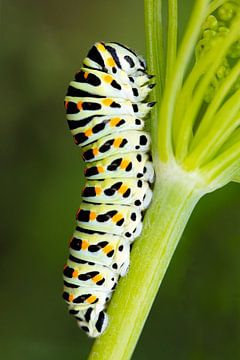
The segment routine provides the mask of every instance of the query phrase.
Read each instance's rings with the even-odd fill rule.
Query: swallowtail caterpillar
[[[118,43],[108,43],[98,42],[93,45],[83,62],[83,66],[70,83],[65,100],[65,105],[68,124],[76,144],[82,148],[84,160],[86,164],[85,171],[86,182],[82,194],[82,202],[76,215],[77,225],[69,246],[70,254],[64,269],[64,286],[63,297],[68,304],[70,313],[75,316],[80,327],[91,337],[97,337],[105,330],[108,320],[105,310],[120,277],[125,275],[128,269],[130,260],[130,249],[132,242],[141,234],[143,212],[149,205],[152,195],[150,185],[153,181],[154,171],[149,154],[150,148],[150,135],[144,131],[144,119],[155,103],[143,101],[155,85],[149,83],[153,76],[147,74],[145,61],[128,48]]]

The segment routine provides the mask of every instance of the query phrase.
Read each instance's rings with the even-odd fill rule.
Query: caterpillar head
[[[105,46],[116,62],[118,57],[118,63],[119,61],[118,67],[119,67],[123,70],[129,75],[132,75],[139,72],[144,72],[146,69],[146,63],[144,59],[140,56],[127,47],[121,44],[113,42],[109,43],[105,43]]]
[[[95,43],[88,53],[87,57],[83,61],[84,66],[92,68],[101,70],[109,73],[116,74],[123,71],[129,76],[134,75],[139,75],[146,70],[146,64],[144,60],[141,56],[136,55],[132,50],[120,44],[111,42],[109,43],[97,42],[99,43]]]

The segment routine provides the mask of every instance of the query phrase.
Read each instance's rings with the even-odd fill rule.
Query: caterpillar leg
[[[77,321],[78,324],[80,328],[86,332],[88,336],[94,338],[100,336],[105,330],[108,324],[108,317],[102,306],[96,306],[94,307],[90,307],[86,310],[79,311],[79,317],[82,319]]]

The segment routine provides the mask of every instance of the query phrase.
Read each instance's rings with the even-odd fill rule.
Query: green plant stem
[[[208,132],[212,124],[212,120],[216,112],[223,101],[228,92],[233,85],[234,83],[240,75],[240,61],[238,61],[238,62],[230,72],[229,74],[222,83],[216,94],[208,106],[207,110],[203,117],[191,144],[191,146],[190,150],[192,150],[202,139]]]
[[[160,0],[157,1],[153,0],[145,0],[145,12],[146,34],[146,51],[148,55],[148,73],[155,75],[154,81],[157,85],[152,91],[150,95],[151,100],[154,101],[158,100],[151,113],[151,130],[156,129],[152,133],[152,146],[153,148],[157,147],[158,139],[157,137],[158,117],[160,101],[162,94],[165,75],[164,70],[165,66],[165,62],[163,44],[163,35],[162,12],[162,1]]]
[[[238,100],[240,96],[240,90],[237,90],[231,97],[222,107],[217,115],[212,120],[212,125],[208,132],[202,140],[188,155],[184,162],[185,168],[189,170],[196,167],[196,166],[200,166],[213,158],[213,157],[236,128],[240,126],[240,105],[238,104]]]
[[[208,13],[209,15],[213,13],[215,10],[226,2],[226,0],[215,0],[213,1],[212,1],[209,7]]]
[[[212,191],[223,186],[233,179],[234,175],[239,173],[240,165],[240,140],[234,143],[228,148],[213,160],[201,169],[200,172],[205,179],[210,185],[209,189]]]
[[[200,78],[204,73],[211,63],[212,59],[208,57],[203,58],[194,65],[192,69],[184,83],[176,101],[173,122],[173,137],[174,141],[175,151],[176,153],[176,147],[178,139],[180,128],[181,130],[181,121],[185,115],[186,110],[188,107],[192,99],[194,89]]]
[[[196,185],[199,181],[198,177],[186,173],[176,166],[165,166],[161,164],[161,176],[158,177],[155,186],[153,202],[144,219],[144,230],[141,237],[135,242],[131,255],[131,263],[130,270],[127,276],[121,279],[117,290],[112,299],[108,309],[108,313],[110,321],[109,325],[105,333],[95,342],[90,355],[89,360],[126,360],[130,359],[139,337],[152,304],[170,261],[187,222],[194,207],[203,193]]]
[[[167,50],[166,71],[166,84],[173,70],[173,69],[176,58],[177,46],[178,23],[178,1],[176,0],[169,0],[168,3],[168,27],[167,46]]]
[[[161,161],[166,162],[173,157],[172,130],[172,123],[176,98],[182,85],[182,82],[189,62],[191,58],[195,47],[196,41],[200,31],[200,27],[205,17],[209,1],[207,0],[196,0],[194,8],[177,56],[174,68],[166,85],[162,103],[161,105],[159,117],[160,118],[158,130],[159,148],[159,156]],[[148,25],[146,23],[146,30]]]
[[[210,58],[214,59],[209,69],[203,77],[196,89],[194,95],[191,100],[186,109],[184,116],[181,120],[181,124],[179,129],[178,136],[176,143],[176,157],[180,162],[184,159],[187,154],[192,133],[192,129],[197,116],[199,110],[201,106],[204,95],[208,86],[212,79],[217,68],[220,64],[224,55],[233,42],[237,39],[239,31],[239,22],[235,21],[232,26],[228,35],[228,36],[218,41],[211,51],[206,55]],[[206,61],[203,57],[200,61]],[[216,59],[216,53],[218,54]]]
[[[233,145],[238,142],[240,142],[240,127],[234,131],[230,136],[228,139],[221,148],[220,151],[220,153],[222,153],[226,150],[228,149]]]
[[[155,74],[158,86],[158,92],[162,93],[163,89],[164,77],[164,68],[165,63],[163,45],[163,35],[162,12],[162,0],[155,1],[157,0],[145,0],[145,23],[147,24],[146,41],[147,52],[151,55],[148,62],[148,69],[151,73],[152,70],[156,71],[153,73]]]

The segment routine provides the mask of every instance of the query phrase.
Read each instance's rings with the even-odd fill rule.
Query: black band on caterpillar
[[[83,148],[83,158],[86,163],[85,171],[86,183],[82,193],[83,201],[76,215],[77,226],[69,245],[70,253],[68,261],[64,268],[64,286],[63,297],[69,305],[69,313],[75,316],[80,327],[91,337],[97,337],[106,329],[108,319],[105,310],[120,277],[125,275],[129,267],[130,245],[141,232],[142,226],[142,211],[148,207],[151,200],[152,194],[149,184],[153,182],[154,172],[148,153],[150,149],[150,136],[143,130],[144,124],[143,120],[155,102],[143,103],[145,99],[155,84],[148,84],[152,76],[147,74],[144,60],[126,47],[117,43],[98,43],[93,45],[83,62],[83,66],[70,83],[65,100],[65,105],[69,127],[74,138],[75,143]]]

